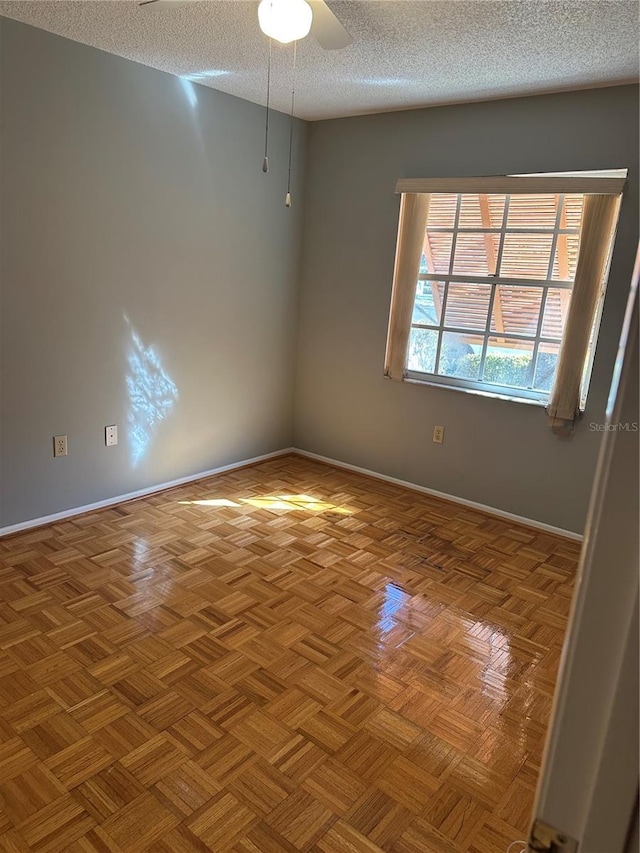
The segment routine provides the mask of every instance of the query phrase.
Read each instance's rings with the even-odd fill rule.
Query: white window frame
[[[548,290],[573,290],[573,280],[552,279],[559,235],[580,233],[578,228],[560,228],[565,196],[569,194],[604,193],[621,193],[626,179],[627,169],[597,172],[509,176],[490,178],[442,179],[399,179],[396,185],[396,193],[445,193],[458,195],[453,227],[429,228],[432,233],[453,233],[448,273],[419,273],[417,281],[440,282],[444,284],[439,324],[411,323],[410,329],[418,328],[437,332],[438,338],[433,374],[406,368],[404,380],[507,400],[545,406],[550,398],[550,391],[525,388],[438,374],[438,370],[444,333],[450,332],[483,339],[479,375],[483,373],[490,337],[501,337],[533,344],[532,359],[528,371],[529,385],[533,385],[541,345],[546,343],[559,346],[562,340],[541,335]],[[499,234],[496,270],[500,272],[506,233],[538,233],[553,234],[546,279],[537,279],[512,277],[459,275],[453,273],[457,234]],[[529,336],[492,330],[491,325],[495,298],[498,285],[542,288],[542,296],[535,335]],[[446,325],[445,321],[449,284],[457,282],[492,286],[485,329],[460,328]],[[559,196],[554,227],[507,228],[511,195],[538,194],[552,193]],[[499,228],[459,227],[462,195],[479,194],[506,194],[502,222]],[[586,403],[606,285],[604,280],[592,335],[593,339],[583,378],[581,410]]]
[[[407,378],[416,381],[427,381],[432,384],[486,392],[509,398],[520,398],[545,405],[551,392],[537,390],[532,387],[525,388],[438,374],[443,338],[445,332],[483,338],[479,375],[483,374],[490,337],[503,337],[512,340],[521,340],[533,345],[531,364],[528,370],[528,378],[533,386],[541,344],[548,343],[559,347],[559,339],[546,337],[541,334],[547,297],[549,289],[572,291],[573,281],[552,279],[558,236],[568,234],[579,235],[579,228],[560,228],[564,206],[565,194],[559,193],[554,227],[507,228],[511,196],[516,194],[506,194],[501,226],[493,228],[459,227],[462,197],[471,193],[458,193],[454,222],[452,228],[436,227],[427,229],[432,233],[452,233],[452,242],[448,273],[420,273],[417,281],[442,282],[444,286],[439,324],[411,323],[411,328],[430,330],[439,333],[433,373],[406,369]],[[517,278],[494,275],[481,276],[453,274],[457,236],[464,234],[499,234],[496,268],[500,271],[506,234],[552,234],[552,239],[546,279]],[[491,329],[497,287],[502,285],[527,288],[540,287],[542,291],[536,334],[529,336]],[[475,329],[447,326],[445,322],[449,287],[450,283],[479,284],[491,287],[485,329]]]

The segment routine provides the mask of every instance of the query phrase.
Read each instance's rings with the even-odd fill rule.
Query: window
[[[494,390],[496,385],[534,399],[545,400],[551,388],[574,279],[584,195],[535,195],[475,194],[433,194],[430,203],[412,318],[407,367],[409,376],[427,375]]]
[[[547,403],[554,387],[562,344],[567,327],[580,254],[586,199],[597,195],[612,201],[605,209],[590,208],[588,229],[599,215],[601,228],[595,238],[601,250],[590,272],[595,284],[580,289],[589,292],[589,307],[575,309],[587,338],[579,354],[580,368],[577,408],[583,406],[599,304],[604,294],[605,277],[623,177],[548,177],[547,176],[398,182],[426,184],[427,192],[403,194],[387,355],[387,376]],[[400,279],[408,283],[404,301],[397,285]],[[395,351],[395,376],[393,372],[394,335],[403,351]],[[398,320],[403,314],[405,327],[398,332]],[[581,278],[585,279],[584,251]],[[402,373],[397,376],[399,356]]]

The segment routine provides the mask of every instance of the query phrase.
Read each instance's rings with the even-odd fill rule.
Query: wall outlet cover
[[[118,444],[118,430],[117,425],[111,425],[105,427],[105,442],[106,446],[113,446]]]
[[[67,435],[59,435],[53,437],[54,457],[68,456]]]

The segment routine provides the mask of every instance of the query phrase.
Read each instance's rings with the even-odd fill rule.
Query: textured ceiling
[[[447,103],[615,84],[638,78],[638,4],[624,0],[396,0],[336,0],[329,5],[354,37],[353,45],[340,51],[323,51],[310,36],[298,46],[296,115],[310,120]],[[257,0],[206,0],[170,8],[138,7],[136,0],[19,0],[0,0],[0,14],[176,75],[196,75],[197,82],[263,104],[265,100],[268,43],[257,25]],[[272,104],[285,112],[290,106],[292,48],[279,46],[275,47]]]

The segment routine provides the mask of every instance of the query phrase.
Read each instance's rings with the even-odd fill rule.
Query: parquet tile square
[[[103,686],[85,670],[77,670],[72,675],[60,679],[47,687],[47,694],[63,708],[69,710],[83,702],[92,699],[104,690]]]
[[[345,820],[367,838],[383,847],[389,847],[397,840],[416,816],[397,801],[379,789],[373,788],[364,793],[345,815]]]
[[[41,763],[32,764],[24,773],[13,777],[0,784],[0,807],[2,815],[9,819],[11,826],[17,825],[54,800],[58,799],[66,794],[66,790],[63,784]]]
[[[278,834],[274,829],[264,822],[261,822],[233,847],[234,853],[298,853],[298,848]]]
[[[0,540],[0,850],[7,853],[226,853],[499,853],[527,831],[580,548],[572,542],[388,484],[290,455]]]
[[[309,850],[336,819],[334,814],[310,794],[300,789],[294,792],[275,808],[265,821],[284,838],[294,845],[295,849],[302,851]]]
[[[0,709],[0,716],[13,727],[16,732],[21,733],[40,724],[61,711],[61,705],[45,690],[39,690]]]
[[[356,731],[356,727],[330,710],[321,710],[308,719],[298,727],[298,731],[309,741],[316,744],[319,748],[329,753],[335,752],[349,740]]]
[[[170,735],[158,735],[149,739],[141,745],[120,759],[122,766],[129,770],[141,783],[147,786],[155,783],[168,773],[177,768],[188,759],[188,755]]]
[[[360,833],[352,826],[342,821],[337,821],[313,848],[313,853],[382,853],[382,848]]]
[[[263,759],[259,759],[236,777],[228,786],[229,790],[254,813],[263,817],[267,816],[286,798],[296,789],[296,784],[276,768]]]
[[[366,783],[359,777],[350,771],[343,765],[333,759],[329,759],[316,768],[304,781],[302,787],[309,792],[336,815],[344,815],[367,789]]]
[[[467,848],[459,845],[443,835],[429,823],[417,818],[394,844],[391,849],[391,853],[431,853],[468,853]],[[496,847],[496,853],[503,853],[501,849]]]
[[[198,765],[191,761],[187,761],[178,768],[165,776],[154,786],[155,797],[181,819],[190,815],[205,804],[222,790],[222,786]]]
[[[41,723],[22,732],[22,739],[34,752],[41,760],[45,761],[78,742],[87,738],[88,733],[73,717],[66,712],[63,711],[49,717]]]
[[[87,781],[80,783],[73,792],[75,798],[98,823],[102,822],[125,806],[145,793],[145,788],[127,771],[117,761],[114,764],[90,777]]]
[[[440,784],[438,779],[427,772],[421,767],[401,755],[385,769],[376,781],[376,786],[394,800],[417,814],[421,812],[437,790]]]
[[[339,750],[335,754],[335,758],[367,782],[372,783],[380,776],[384,769],[400,755],[399,751],[394,747],[371,735],[364,730],[360,730]]]
[[[0,745],[0,784],[1,784],[21,774],[38,761],[37,755],[18,737],[14,738]]]
[[[47,759],[44,763],[64,785],[67,789],[71,789],[113,763],[114,757],[91,736],[87,736]]]
[[[197,709],[174,723],[168,730],[174,741],[179,743],[185,751],[193,755],[200,753],[207,747],[224,736],[224,731],[220,728],[208,717]]]
[[[230,734],[226,734],[223,738],[216,741],[202,752],[195,760],[214,779],[224,786],[258,760],[258,755]]]
[[[81,725],[84,730],[91,733],[104,727],[129,713],[130,709],[124,704],[110,691],[101,689],[101,685],[98,686],[99,691],[75,704],[68,709],[68,714]]]
[[[445,781],[439,787],[435,793],[430,799],[421,814],[422,819],[430,826],[440,831],[443,836],[465,849],[488,814],[481,804],[468,794],[461,792]]]
[[[287,776],[300,784],[319,766],[327,760],[328,754],[322,749],[309,741],[300,734],[288,743],[270,760],[272,764]]]
[[[256,815],[239,801],[230,792],[221,792],[213,798],[195,814],[187,820],[186,826],[212,850],[226,851],[231,849],[237,840],[247,833],[258,821]]]
[[[530,817],[530,805],[535,793],[533,788],[517,780],[511,784],[494,810],[496,817],[508,824],[521,830],[522,836],[527,835]]]
[[[26,671],[41,687],[53,684],[76,670],[80,669],[80,663],[64,651],[59,651],[27,667]]]
[[[163,807],[151,793],[145,792],[105,820],[101,825],[103,829],[123,850],[142,851],[180,823],[179,818]]]
[[[71,795],[67,795],[53,801],[21,823],[16,827],[30,848],[41,853],[60,853],[67,850],[71,843],[78,839],[95,826],[95,821]]]
[[[30,853],[31,848],[27,844],[27,843],[17,830],[9,829],[8,831],[0,834],[0,849],[7,853]]]
[[[166,835],[161,839],[151,844],[147,849],[149,853],[210,853],[211,848],[200,839],[188,830],[184,825],[180,825]]]

